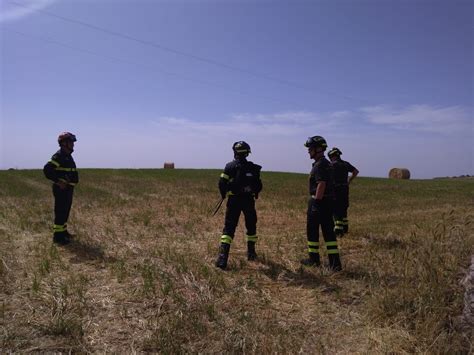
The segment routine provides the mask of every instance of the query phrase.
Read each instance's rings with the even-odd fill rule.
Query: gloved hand
[[[322,200],[317,200],[313,198],[312,197],[311,206],[311,211],[315,213],[319,213],[321,212],[322,204]]]
[[[257,199],[258,199],[259,194],[258,193],[254,193],[254,198]]]
[[[60,179],[56,182],[56,186],[57,184],[61,190],[67,189],[66,188],[68,185],[68,181],[64,179]]]

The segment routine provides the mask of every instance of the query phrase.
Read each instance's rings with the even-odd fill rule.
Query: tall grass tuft
[[[398,237],[399,243],[390,250],[391,254],[389,258],[380,258],[376,256],[378,250],[372,250],[368,261],[372,270],[372,296],[368,303],[370,316],[375,322],[388,326],[402,327],[417,340],[406,351],[432,351],[444,353],[456,352],[467,346],[461,333],[457,332],[455,322],[462,309],[462,298],[463,290],[459,281],[474,248],[474,237],[472,233],[470,217],[457,216],[451,211],[441,215],[439,220],[430,227],[424,228],[417,228],[408,235]]]

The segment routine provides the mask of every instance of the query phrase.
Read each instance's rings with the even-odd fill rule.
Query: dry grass
[[[59,248],[51,244],[51,192],[40,171],[0,171],[0,347],[4,352],[55,351],[95,352],[226,353],[385,353],[473,353],[472,334],[463,333],[457,326],[457,317],[462,313],[463,289],[460,283],[474,250],[473,217],[473,179],[417,181],[359,178],[353,184],[350,214],[350,234],[340,241],[344,272],[332,274],[326,268],[314,269],[300,266],[299,260],[305,256],[305,209],[307,176],[297,174],[263,173],[265,188],[257,204],[259,216],[259,263],[246,262],[243,222],[239,226],[231,252],[229,271],[223,272],[213,266],[223,222],[223,210],[212,219],[209,212],[219,197],[216,184],[219,172],[210,170],[82,170],[69,224],[77,239],[70,246]]]

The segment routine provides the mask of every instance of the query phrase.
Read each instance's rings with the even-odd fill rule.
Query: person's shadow
[[[67,250],[75,255],[71,258],[71,263],[91,263],[91,262],[95,264],[100,263],[102,268],[106,263],[115,262],[116,258],[106,255],[104,251],[102,246],[93,244],[89,242],[75,236],[72,238],[71,242],[65,246]]]
[[[339,292],[342,288],[335,283],[330,282],[327,277],[323,273],[325,272],[330,273],[327,269],[323,270],[323,267],[318,267],[312,268],[301,266],[295,270],[293,270],[281,264],[263,256],[259,261],[259,262],[267,267],[261,270],[269,278],[277,282],[282,282],[288,285],[296,287],[315,288],[323,288],[324,292]]]

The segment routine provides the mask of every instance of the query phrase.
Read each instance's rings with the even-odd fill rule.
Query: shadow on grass
[[[266,267],[260,269],[261,272],[274,281],[286,283],[288,286],[315,288],[322,288],[324,292],[328,293],[341,291],[343,289],[337,283],[338,280],[347,279],[369,282],[370,278],[369,272],[363,269],[357,267],[336,272],[329,270],[328,266],[314,267],[300,265],[295,271],[278,262],[269,259],[264,256],[257,261]]]
[[[74,238],[70,244],[66,245],[66,249],[75,255],[71,260],[71,262],[76,263],[87,262],[91,262],[112,263],[118,261],[113,257],[107,256],[101,246],[91,244],[85,241],[75,238]]]
[[[324,267],[306,267],[301,265],[297,270],[292,270],[281,264],[272,260],[265,258],[263,258],[258,261],[267,267],[261,270],[266,276],[275,281],[283,282],[290,286],[313,288],[322,288],[324,292],[331,293],[340,291],[341,287],[338,285],[329,281],[323,273]]]

